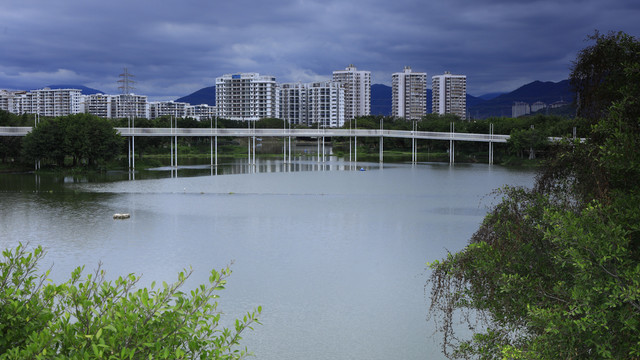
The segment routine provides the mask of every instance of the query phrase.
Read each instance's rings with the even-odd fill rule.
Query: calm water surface
[[[239,174],[251,168],[239,162],[217,176],[173,177],[161,169],[154,175],[137,174],[137,181],[125,180],[128,174],[112,174],[108,182],[82,178],[0,174],[0,244],[4,249],[20,242],[43,245],[48,252],[44,265],[54,264],[52,279],[58,282],[65,281],[73,267],[83,264],[91,271],[99,261],[113,277],[131,272],[142,274],[144,286],[154,281],[173,281],[180,270],[191,265],[195,271],[190,286],[206,281],[208,271],[234,262],[228,286],[221,294],[220,306],[229,321],[262,304],[262,325],[246,335],[243,342],[260,360],[303,359],[440,359],[439,337],[434,335],[433,325],[425,320],[428,304],[424,288],[428,274],[425,263],[462,248],[480,223],[490,204],[496,201],[489,192],[505,184],[531,186],[533,172],[486,165],[444,164],[396,165],[358,164],[368,171],[341,171],[350,168],[338,160],[321,167],[314,162],[297,161],[292,172],[283,172],[282,163],[261,161],[254,174]],[[113,221],[113,213],[131,213],[131,220]]]

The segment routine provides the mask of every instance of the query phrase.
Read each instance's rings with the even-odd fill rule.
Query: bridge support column
[[[412,134],[412,165],[415,165],[417,162],[417,153],[416,144],[417,146],[416,139],[416,132],[417,126],[415,121],[413,121]]]
[[[490,165],[494,163],[493,154],[493,144],[490,140],[489,145],[489,163]]]
[[[415,165],[415,137],[412,137],[412,149],[411,156],[412,154],[411,163],[413,165]]]
[[[453,139],[455,131],[455,125],[452,121],[450,124],[450,137],[451,135],[449,152],[450,158],[450,164],[454,164],[455,162],[455,144]]]
[[[351,164],[352,160],[352,139],[350,135],[349,137],[349,161]]]
[[[379,163],[382,164],[383,162],[383,136],[381,135],[379,139]]]
[[[325,156],[325,138],[323,135],[322,140],[322,162],[324,163],[326,161]]]
[[[250,122],[249,120],[245,120],[247,121],[247,127],[248,131],[246,139],[247,139],[247,157],[248,155],[247,162],[248,172],[250,172],[249,169],[250,169],[251,161],[251,138],[249,133],[250,131]]]
[[[354,135],[354,166],[357,170],[357,135]]]
[[[283,165],[286,164],[287,164],[287,138],[285,135],[285,131],[283,131],[283,138],[282,136],[283,142]]]
[[[288,161],[290,165],[292,162],[292,151],[291,136],[289,136],[288,139]]]
[[[490,165],[494,163],[493,150],[493,141],[492,143],[493,135],[493,124],[490,124],[490,132],[489,151],[489,159],[488,161]]]
[[[175,171],[176,177],[177,179],[178,171],[178,136],[176,135],[174,139],[175,143],[174,149],[175,153],[174,159],[175,163]]]
[[[456,142],[452,140],[450,140],[449,143],[449,163],[451,164],[455,164],[456,160]]]

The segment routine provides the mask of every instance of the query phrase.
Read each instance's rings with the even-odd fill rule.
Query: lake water
[[[92,271],[99,261],[112,277],[133,272],[143,275],[143,286],[156,281],[173,281],[180,270],[191,265],[195,271],[189,286],[204,282],[210,269],[223,267],[234,261],[228,287],[221,293],[220,307],[229,321],[262,304],[262,324],[244,335],[243,343],[261,360],[306,359],[440,359],[439,335],[434,335],[434,326],[425,319],[429,303],[424,288],[428,274],[425,263],[462,248],[480,223],[489,205],[497,200],[489,193],[505,184],[531,186],[534,172],[487,165],[405,164],[357,164],[367,171],[349,171],[349,164],[334,158],[327,164],[298,160],[289,168],[277,160],[259,160],[256,167],[248,166],[243,159],[220,169],[226,175],[208,176],[210,169],[183,169],[174,177],[164,170],[136,174],[137,180],[128,181],[129,174],[111,174],[108,180],[23,174],[0,174],[0,244],[3,249],[21,242],[44,246],[48,253],[41,268],[54,264],[51,279],[62,283],[75,266],[83,264]],[[112,220],[113,213],[131,213],[129,220]]]

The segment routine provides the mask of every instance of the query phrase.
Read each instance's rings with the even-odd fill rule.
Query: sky
[[[426,72],[429,77],[447,72],[467,75],[468,93],[476,96],[497,92],[508,92],[535,80],[557,82],[568,78],[571,65],[579,50],[591,44],[586,38],[595,32],[623,31],[634,36],[640,36],[640,1],[624,0],[281,0],[20,0],[0,0],[0,89],[29,90],[56,84],[86,85],[112,95],[119,93],[117,80],[125,67],[135,76],[134,93],[148,96],[151,101],[172,100],[215,84],[215,78],[226,74],[249,72],[275,76],[279,83],[329,80],[334,70],[342,70],[352,64],[359,70],[371,71],[372,83],[390,85],[392,74],[409,65],[414,72]]]

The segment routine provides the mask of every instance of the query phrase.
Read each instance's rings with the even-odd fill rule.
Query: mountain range
[[[178,102],[185,102],[194,105],[206,104],[211,106],[215,106],[215,85],[210,87],[206,87],[186,96],[179,98],[174,101]]]
[[[570,89],[568,80],[564,80],[556,83],[552,82],[547,82],[535,81],[525,85],[509,93],[493,93],[482,95],[478,97],[467,94],[466,98],[468,112],[471,117],[475,119],[482,119],[490,117],[511,117],[511,108],[514,102],[526,102],[530,104],[539,101],[549,104],[560,101],[564,101],[569,103],[573,101],[573,94]],[[375,115],[391,115],[392,107],[392,87],[380,84],[374,84],[371,88],[371,113]],[[432,90],[427,88],[427,113],[432,113]]]
[[[574,96],[568,80],[564,80],[556,83],[536,81],[527,84],[511,92],[497,96],[488,100],[479,99],[475,104],[467,103],[468,113],[472,118],[481,119],[494,116],[501,117],[499,116],[511,117],[511,108],[514,102],[525,102],[531,104],[538,101],[546,103],[547,105],[558,102],[572,103]]]
[[[558,82],[548,82],[534,81],[508,93],[491,93],[483,95],[477,97],[467,94],[467,108],[469,116],[475,119],[482,119],[490,117],[511,117],[511,108],[514,102],[525,102],[531,104],[537,101],[541,101],[547,104],[562,101],[569,103],[573,102],[573,96],[568,79]],[[390,116],[392,111],[392,87],[381,84],[373,84],[371,88],[371,114]],[[215,86],[200,89],[189,95],[176,99],[177,102],[185,102],[195,105],[202,104],[215,105]],[[66,84],[64,85],[51,85],[47,87],[54,89],[65,88],[73,88],[80,89],[84,95],[102,93],[101,91],[83,86]],[[432,90],[427,88],[427,113],[431,113],[432,105]]]
[[[104,94],[104,92],[95,89],[80,85],[73,85],[64,84],[60,85],[51,85],[45,86],[51,89],[80,89],[83,95]]]

